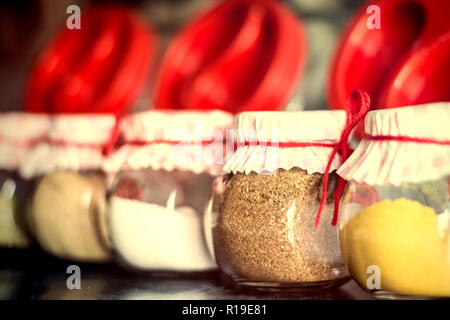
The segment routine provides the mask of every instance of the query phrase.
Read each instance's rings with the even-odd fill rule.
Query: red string
[[[237,148],[236,147],[245,146],[264,146],[284,148],[310,147],[328,147],[332,148],[336,146],[336,143],[329,143],[323,142],[325,143],[317,142],[284,142],[262,141],[258,140],[256,141],[251,141],[239,142],[235,143],[235,150]]]
[[[358,123],[359,121],[363,119],[369,110],[370,106],[370,98],[367,93],[358,89],[354,89],[350,95],[347,106],[347,117],[345,125],[338,143],[334,147],[329,159],[324,173],[323,180],[322,196],[315,223],[316,228],[319,226],[322,212],[326,202],[327,196],[327,189],[329,173],[332,163],[338,151],[339,151],[343,162],[347,159],[351,152],[348,142],[348,138],[353,129]],[[339,177],[335,194],[334,211],[332,225],[336,226],[338,218],[339,203],[341,195],[345,188],[346,182],[345,180]]]
[[[97,149],[103,147],[103,143],[96,143],[78,142],[63,140],[58,140],[52,139],[46,136],[43,136],[39,138],[29,140],[25,142],[11,140],[7,138],[0,136],[0,141],[7,141],[7,143],[12,144],[19,148],[30,148],[34,147],[39,144],[45,144],[53,146],[72,146],[82,148],[88,148]]]
[[[235,142],[234,147],[235,151],[238,147],[245,146],[264,146],[284,148],[309,147],[325,147],[334,148],[336,145],[336,143],[318,142],[280,142],[268,141],[254,140],[256,141]],[[141,140],[135,139],[137,140],[130,140],[123,143],[127,145],[140,146],[144,146],[154,144],[166,144],[175,145],[184,143],[193,144],[193,145],[197,144],[208,145],[212,143],[218,143],[214,140],[185,141],[177,140],[166,140],[160,139],[149,141]],[[228,142],[224,139],[223,142],[225,144]]]
[[[37,138],[28,140],[29,141],[24,142],[13,140],[0,136],[0,141],[6,141],[11,144],[19,148],[30,148],[34,147],[39,144],[46,144],[51,146],[60,147],[68,147],[66,146],[81,148],[99,149],[102,148],[102,152],[105,156],[110,154],[116,144],[118,140],[120,131],[119,129],[122,116],[116,114],[115,120],[115,124],[111,132],[110,137],[106,145],[102,143],[77,142],[68,140],[56,140],[51,138],[47,136],[41,136]]]
[[[125,142],[124,144],[128,145],[139,146],[143,146],[155,144],[168,144],[172,145],[183,144],[183,143],[195,145],[198,144],[204,145],[208,145],[217,141],[213,140],[207,140],[191,141],[171,140],[158,139],[149,141],[141,140],[135,139],[137,140],[130,140]]]
[[[116,114],[115,117],[115,124],[111,132],[110,138],[107,143],[107,144],[103,146],[102,155],[107,156],[111,153],[115,146],[119,138],[120,132],[120,125],[122,118],[122,114]]]
[[[77,142],[62,140],[57,140],[51,139],[47,137],[43,137],[43,138],[34,141],[34,144],[44,143],[53,146],[59,147],[64,147],[68,146],[72,147],[83,148],[97,149],[101,148],[104,144],[98,143]]]
[[[36,139],[32,139],[25,141],[21,141],[7,137],[3,136],[0,136],[0,142],[5,142],[9,144],[11,144],[18,148],[30,148],[37,144],[42,138]]]
[[[392,141],[407,142],[422,143],[429,144],[446,145],[450,145],[450,140],[439,140],[428,138],[418,138],[406,136],[379,135],[374,136],[365,133],[362,137],[364,140],[385,141]]]

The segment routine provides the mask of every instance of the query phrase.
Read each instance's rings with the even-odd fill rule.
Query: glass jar
[[[214,181],[212,197],[205,213],[206,237],[209,241],[208,245],[221,270],[240,286],[248,286],[260,289],[276,289],[280,290],[292,288],[328,287],[340,285],[348,280],[340,253],[337,227],[332,225],[334,192],[336,188],[337,177],[335,171],[329,175],[328,193],[321,224],[316,229],[315,222],[321,199],[323,172],[331,150],[321,147],[288,147],[261,145],[261,141],[274,142],[275,138],[302,143],[304,141],[315,142],[325,139],[339,139],[345,113],[312,111],[306,112],[259,112],[243,113],[237,116],[235,123],[238,137],[242,138],[235,153],[224,167],[224,171],[229,173]],[[322,122],[328,127],[326,132],[316,124]],[[333,162],[333,171],[339,162]],[[272,132],[263,132],[267,128],[271,128]],[[259,141],[252,145],[251,139]],[[324,166],[312,167],[322,163]],[[315,129],[310,126],[315,123]]]
[[[104,174],[97,172],[90,172],[80,173],[68,170],[57,170],[37,179],[35,188],[30,200],[27,211],[27,220],[32,234],[42,248],[49,253],[60,258],[86,262],[103,262],[110,259],[110,249],[105,222],[106,202],[106,190]]]
[[[343,256],[350,273],[363,288],[383,296],[390,296],[386,293],[396,293],[404,295],[427,296],[450,296],[450,192],[449,176],[440,179],[419,183],[403,183],[399,186],[391,185],[372,185],[350,181],[342,202],[341,212],[340,235]]]
[[[105,157],[104,151],[113,136],[116,121],[113,115],[99,115],[62,114],[52,116],[48,129],[42,137],[36,141],[20,162],[20,174],[25,178],[34,181],[33,190],[29,198],[26,217],[31,233],[41,247],[50,254],[60,258],[84,262],[105,262],[111,259],[109,242],[105,220],[107,184],[102,168]]]
[[[49,127],[50,120],[48,116],[44,115],[15,112],[0,113],[0,246],[6,247],[19,248],[28,247],[31,243],[25,220],[25,208],[26,200],[32,185],[29,181],[21,176],[19,170],[21,163],[24,159],[36,141],[46,133]]]
[[[222,169],[224,154],[224,131],[231,125],[232,115],[221,111],[200,112],[190,111],[171,112],[161,111],[151,111],[131,115],[125,119],[121,128],[122,146],[111,155],[106,164],[107,172],[113,172],[116,176],[109,202],[108,224],[115,253],[126,266],[136,270],[186,273],[206,271],[218,268],[208,253],[204,237],[202,215],[209,198],[210,187],[215,175]]]
[[[366,138],[362,141],[353,154],[337,172],[349,181],[341,203],[339,228],[342,253],[349,272],[362,288],[380,297],[397,298],[403,296],[436,297],[450,297],[450,138],[448,129],[450,125],[450,104],[433,104],[421,106],[371,112],[366,117]],[[414,138],[422,142],[416,142],[396,138],[397,136]],[[448,145],[435,144],[426,139],[437,141],[448,141]]]

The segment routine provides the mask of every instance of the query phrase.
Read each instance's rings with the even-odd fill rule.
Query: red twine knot
[[[350,94],[347,105],[347,116],[345,125],[343,129],[338,143],[334,147],[328,161],[323,178],[323,183],[322,196],[315,223],[315,228],[319,227],[321,215],[327,199],[327,189],[329,173],[332,163],[337,153],[340,152],[343,163],[350,155],[351,151],[348,141],[349,136],[353,129],[365,116],[369,110],[370,106],[370,98],[367,93],[359,89],[355,89]],[[332,224],[334,227],[337,223],[340,197],[346,186],[346,181],[339,176],[335,195],[334,210]]]
[[[107,156],[111,153],[115,146],[119,138],[120,132],[120,125],[122,118],[123,118],[121,114],[116,114],[115,117],[115,123],[110,135],[110,138],[107,143],[103,148],[102,152],[103,156]]]

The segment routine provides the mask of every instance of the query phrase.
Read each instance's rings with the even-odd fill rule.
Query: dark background
[[[20,110],[22,105],[24,85],[31,67],[39,52],[57,31],[64,26],[68,15],[65,10],[69,5],[76,4],[81,7],[81,20],[83,13],[83,9],[93,3],[106,3],[115,1],[59,0],[45,0],[15,1],[9,0],[0,2],[0,111]],[[296,93],[287,107],[288,110],[310,109],[323,109],[327,107],[324,84],[332,53],[339,35],[353,13],[364,1],[360,0],[284,0],[284,4],[291,9],[294,14],[301,19],[307,29],[308,47],[307,68]],[[168,42],[187,21],[213,4],[217,0],[134,0],[126,2],[135,6],[139,11],[159,33],[159,50],[161,56]]]

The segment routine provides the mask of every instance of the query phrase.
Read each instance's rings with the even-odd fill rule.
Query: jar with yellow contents
[[[432,104],[369,112],[365,120],[365,133],[363,139],[353,154],[338,170],[338,174],[349,182],[341,203],[339,227],[340,243],[344,260],[350,273],[362,288],[372,292],[377,296],[398,298],[403,296],[430,297],[450,297],[450,126],[450,103],[436,103]]]

